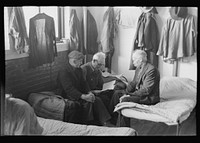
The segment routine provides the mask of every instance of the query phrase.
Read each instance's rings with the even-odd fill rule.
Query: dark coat
[[[72,9],[70,13],[70,19],[69,23],[70,27],[70,51],[75,50],[79,51],[84,54],[85,54],[85,51],[83,43],[82,30],[81,22],[79,20],[77,16],[76,11],[75,9]]]
[[[103,124],[106,121],[110,119],[110,116],[106,108],[103,103],[99,97],[95,97],[95,99],[94,103],[91,103],[84,100],[80,98],[82,94],[87,94],[90,90],[90,89],[87,82],[86,81],[83,76],[83,73],[81,68],[74,68],[69,64],[67,64],[66,68],[62,70],[59,71],[57,81],[58,86],[58,90],[60,90],[60,95],[65,98],[68,99],[72,100],[81,105],[81,111],[79,116],[80,120],[83,120],[80,122],[86,123],[95,119],[96,119]]]
[[[89,62],[81,66],[82,70],[83,69],[84,76],[87,82],[88,83],[91,90],[101,90],[103,88],[103,84],[104,84],[101,71],[98,69],[94,69],[92,66],[92,64],[93,63]]]
[[[97,51],[98,53],[98,46],[97,39],[98,35],[97,26],[96,22],[94,18],[90,12],[91,11],[87,10],[87,46],[86,48],[87,54],[92,54],[92,55],[96,53]]]
[[[159,42],[159,33],[158,28],[155,17],[154,13],[142,13],[139,18],[134,39],[133,41],[133,45],[131,53],[131,57],[133,52],[134,50],[139,49],[143,50],[147,52],[147,57],[150,63],[157,67],[158,65],[158,58],[156,54],[157,50],[158,50]],[[135,68],[133,64],[132,63],[132,59],[133,58],[131,58],[130,63],[129,69],[131,70],[135,70]]]
[[[48,63],[52,63],[54,60],[55,56],[57,56],[56,38],[55,33],[54,19],[44,13],[40,13],[30,19],[30,24],[29,37],[30,47],[29,45],[30,52],[29,57],[30,67],[34,68],[35,67]]]
[[[138,99],[137,101],[141,104],[147,104],[147,105],[151,104],[155,104],[159,102],[160,100],[159,90],[160,80],[160,75],[158,69],[149,63],[145,63],[142,69],[138,68],[136,69],[135,74],[133,81],[129,83],[126,90],[127,94],[133,96]],[[141,73],[140,71],[141,69]]]
[[[83,73],[81,68],[77,68],[75,69],[69,64],[67,64],[66,67],[58,72],[57,83],[58,88],[60,91],[60,95],[64,98],[72,100],[79,100],[81,95],[86,93],[89,92],[89,87],[87,83],[83,77]]]

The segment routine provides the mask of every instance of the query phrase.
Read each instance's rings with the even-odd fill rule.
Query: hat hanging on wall
[[[187,7],[171,7],[169,10],[170,16],[173,18],[171,19],[178,20],[185,18],[188,14],[188,10]]]
[[[140,7],[140,8],[144,14],[145,13],[152,12],[158,14],[157,9],[154,7]]]

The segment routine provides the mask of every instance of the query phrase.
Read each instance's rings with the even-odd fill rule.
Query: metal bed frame
[[[118,114],[117,125],[119,127],[123,126],[122,125],[123,120],[122,119],[123,115],[122,115],[121,111],[117,112],[120,114]],[[180,131],[181,125],[180,121],[178,120],[176,125],[175,123],[176,127],[176,136],[179,136],[180,135]],[[127,117],[125,116],[123,117],[129,118],[131,117]],[[152,121],[153,120],[146,120],[148,121]],[[136,117],[135,119],[137,119]],[[163,121],[162,123],[164,123]],[[153,121],[153,122],[154,122],[155,121]],[[167,124],[166,123],[166,125],[167,125]],[[169,126],[169,125],[168,124],[168,126]]]

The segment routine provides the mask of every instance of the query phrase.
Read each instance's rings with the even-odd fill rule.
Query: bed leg
[[[176,136],[179,136],[180,132],[180,125],[181,127],[179,120],[177,125],[176,132]]]
[[[117,122],[116,126],[119,127],[121,126],[121,111],[119,111],[118,114]]]

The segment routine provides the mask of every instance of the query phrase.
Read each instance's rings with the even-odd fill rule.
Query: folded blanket
[[[117,104],[114,110],[115,112],[118,111],[125,109],[129,116],[134,117],[137,115],[131,115],[137,113],[135,112],[131,113],[130,109],[131,110],[137,111],[142,113],[143,112],[148,113],[144,115],[147,119],[148,121],[148,116],[155,115],[159,116],[163,119],[169,123],[176,123],[181,122],[188,117],[190,113],[194,108],[196,105],[196,81],[194,81],[188,78],[172,77],[163,77],[160,82],[160,93],[161,101],[155,105],[146,105],[130,102],[124,102]]]
[[[40,125],[34,112],[33,108],[25,101],[17,98],[9,97],[10,98],[6,98],[5,114],[4,127],[5,131],[5,135],[41,135],[43,131],[43,129]]]
[[[196,105],[195,101],[188,99],[182,99],[180,100],[171,100],[158,103],[155,105],[144,105],[136,103],[130,102],[124,102],[117,104],[114,110],[114,112],[119,111],[123,109],[128,109],[126,108],[133,110],[141,112],[143,112],[151,114],[155,114],[161,116],[165,118],[170,122],[174,122],[177,123],[181,117],[191,112],[195,106]]]
[[[41,92],[39,93],[31,93],[29,96],[28,101],[33,108],[37,116],[39,116],[45,118],[60,120],[63,120],[64,113],[65,101],[61,96],[57,95],[52,92]]]

